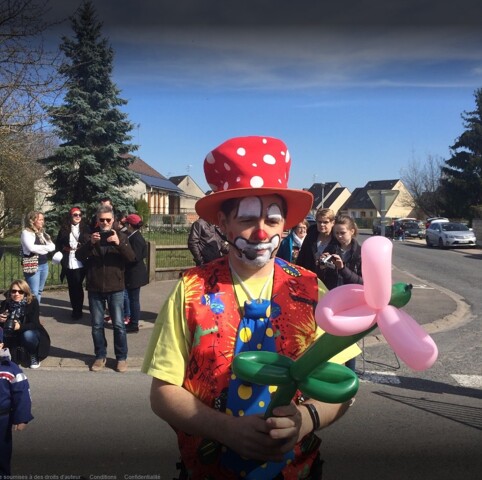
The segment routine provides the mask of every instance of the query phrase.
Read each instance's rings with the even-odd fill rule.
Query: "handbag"
[[[22,258],[21,262],[23,270],[24,273],[28,274],[32,274],[37,272],[38,268],[38,264],[39,256],[36,254],[30,254],[32,255],[28,256],[23,255]]]

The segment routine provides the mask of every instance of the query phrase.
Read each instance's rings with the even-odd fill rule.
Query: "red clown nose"
[[[260,229],[259,229],[253,233],[253,236],[255,240],[263,241],[269,238],[267,234],[264,230]]]

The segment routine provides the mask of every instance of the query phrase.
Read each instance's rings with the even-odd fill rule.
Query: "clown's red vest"
[[[192,345],[185,375],[183,387],[207,405],[221,411],[225,410],[228,386],[238,325],[242,316],[236,297],[227,258],[220,258],[201,267],[194,268],[185,273],[183,278],[185,293],[186,317]],[[316,325],[314,312],[318,298],[318,288],[316,275],[300,267],[295,266],[277,258],[275,264],[270,317],[275,334],[277,352],[295,360],[315,339]],[[218,464],[221,445],[211,441],[177,432],[181,456],[192,479],[237,479],[233,473],[225,471]],[[316,456],[319,443],[315,435],[309,435],[295,448],[296,458],[283,472],[285,480],[303,478],[308,475],[311,464]]]

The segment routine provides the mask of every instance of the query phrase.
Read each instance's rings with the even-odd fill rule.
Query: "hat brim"
[[[197,214],[202,218],[208,222],[214,224],[218,224],[218,213],[223,202],[230,199],[234,199],[252,196],[278,195],[286,201],[288,211],[285,224],[285,228],[291,228],[303,220],[312,208],[313,200],[313,195],[309,192],[304,190],[288,189],[262,188],[241,188],[237,189],[215,192],[200,199],[196,202],[195,207]]]

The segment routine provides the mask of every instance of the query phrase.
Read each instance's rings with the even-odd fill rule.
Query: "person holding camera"
[[[363,284],[361,265],[361,247],[356,238],[358,231],[357,226],[353,218],[347,215],[338,215],[335,219],[333,230],[334,236],[336,243],[331,243],[319,258],[319,267],[325,269],[324,283],[329,290],[341,285],[350,284]]]
[[[319,208],[315,214],[316,224],[309,227],[307,233],[297,257],[296,264],[301,266],[317,274],[318,278],[325,284],[326,270],[320,262],[320,258],[330,245],[337,243],[332,234],[333,227],[335,222],[335,213],[332,209],[326,208]]]
[[[353,218],[347,215],[338,215],[335,219],[333,230],[336,243],[329,245],[325,251],[320,257],[319,262],[319,266],[325,270],[324,283],[329,290],[345,284],[363,284],[361,264],[362,266],[361,247],[356,239],[358,232],[358,228]],[[347,367],[355,371],[356,356],[345,363]]]
[[[129,243],[127,236],[122,232],[118,232],[113,228],[114,216],[112,207],[105,205],[99,207],[97,211],[97,228],[90,236],[89,240],[76,250],[76,258],[86,266],[87,287],[92,326],[92,335],[94,346],[95,360],[89,369],[95,372],[102,370],[105,366],[107,353],[107,342],[105,337],[104,318],[104,308],[107,303],[112,321],[114,340],[114,350],[117,361],[116,370],[121,373],[127,371],[127,339],[124,321],[124,310],[125,268],[128,263],[135,261],[136,257]]]
[[[50,345],[50,338],[47,331],[40,322],[39,315],[39,304],[36,298],[32,293],[27,282],[19,279],[13,281],[5,294],[6,298],[0,305],[0,326],[4,329],[5,343],[12,353],[19,347],[23,348],[29,357],[30,363],[30,368],[35,369],[40,367],[40,361],[48,356]]]

